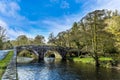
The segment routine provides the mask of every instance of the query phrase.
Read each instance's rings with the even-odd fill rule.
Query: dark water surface
[[[50,62],[51,63],[46,62],[42,61],[44,62],[37,63],[21,64],[19,64],[17,65],[18,75],[19,80],[120,80],[120,71],[118,71],[114,69],[98,68],[98,69],[93,66],[94,65],[87,64],[77,63],[66,61],[56,61],[52,63]]]

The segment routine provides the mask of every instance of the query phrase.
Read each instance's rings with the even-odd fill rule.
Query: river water
[[[18,78],[20,80],[120,80],[120,71],[113,69],[99,68],[95,68],[94,65],[87,64],[77,63],[72,62],[68,61],[59,61],[49,62],[51,63],[44,61],[39,62],[41,63],[35,63],[21,64],[17,64]]]
[[[12,51],[10,50],[0,50],[0,60],[1,60],[7,55],[9,51]]]

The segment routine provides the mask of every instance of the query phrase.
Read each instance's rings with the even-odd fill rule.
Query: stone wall
[[[2,77],[2,80],[17,80],[17,73],[16,60],[16,50],[14,48],[14,55],[9,64],[5,72]]]

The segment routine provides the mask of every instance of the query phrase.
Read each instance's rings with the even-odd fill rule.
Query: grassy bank
[[[95,60],[91,57],[81,58],[77,57],[74,57],[69,59],[75,62],[80,62],[84,63],[95,64]],[[110,66],[111,68],[111,61],[114,60],[110,57],[101,57],[99,58],[100,64],[101,66],[109,68]]]
[[[113,60],[111,57],[101,57],[99,58],[100,64],[102,67],[110,68],[112,66],[111,63]],[[82,58],[76,57],[71,58],[69,59],[75,62],[80,62],[84,63],[95,64],[95,60],[91,57]]]
[[[75,57],[71,59],[76,62],[91,63],[94,63],[94,59],[90,57],[84,58]],[[102,61],[111,61],[113,59],[109,57],[100,57],[99,60]]]
[[[1,80],[1,78],[7,67],[13,55],[13,51],[10,51],[6,56],[4,59],[0,60],[0,80]]]

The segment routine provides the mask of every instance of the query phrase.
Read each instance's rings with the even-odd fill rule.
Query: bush
[[[117,66],[120,62],[120,54],[113,54],[111,55],[113,60],[112,63],[111,61],[112,66]]]

